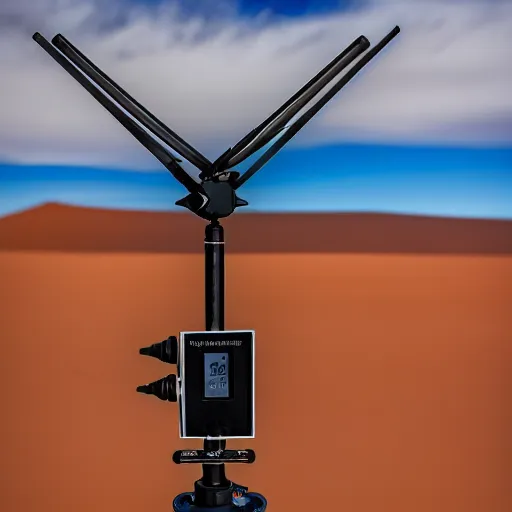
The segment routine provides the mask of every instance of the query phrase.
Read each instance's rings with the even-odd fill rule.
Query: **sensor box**
[[[255,331],[214,331],[180,332],[178,375],[179,386],[180,438],[253,438],[255,434]]]

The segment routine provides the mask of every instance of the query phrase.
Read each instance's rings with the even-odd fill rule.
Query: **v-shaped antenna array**
[[[401,31],[397,26],[373,47],[364,35],[355,40],[275,112],[213,162],[209,160],[156,117],[109,77],[62,35],[58,34],[49,42],[39,33],[34,34],[33,39],[102,105],[145,147],[155,156],[188,191],[189,195],[176,203],[188,208],[198,215],[209,220],[225,217],[231,214],[237,206],[244,206],[246,202],[237,198],[234,192],[264,165],[329,101]],[[240,176],[233,168],[273,141],[264,153]],[[169,148],[200,170],[201,184],[192,178],[180,164],[181,160],[164,146]],[[317,101],[298,117],[301,110],[314,99]],[[213,186],[220,181],[223,186]],[[334,85],[325,92],[329,84]]]

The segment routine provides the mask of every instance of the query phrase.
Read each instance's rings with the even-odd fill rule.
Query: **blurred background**
[[[214,159],[268,116],[361,33],[375,44],[397,24],[402,33],[239,192],[251,204],[227,220],[226,328],[257,330],[257,438],[229,446],[256,449],[256,464],[228,468],[228,477],[268,497],[269,511],[426,512],[510,512],[512,508],[511,464],[512,282],[512,1],[501,0],[0,0],[0,391],[2,398],[0,429],[0,511],[5,512],[165,512],[176,494],[192,489],[200,468],[173,465],[172,451],[200,446],[178,438],[177,407],[135,393],[135,387],[175,371],[138,355],[139,348],[183,331],[203,330],[203,222],[173,205],[186,192],[158,162],[30,38],[38,30],[49,40],[59,31],[129,93],[207,157]]]

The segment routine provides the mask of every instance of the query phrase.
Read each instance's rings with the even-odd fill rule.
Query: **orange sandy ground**
[[[231,448],[255,448],[258,457],[254,466],[228,466],[228,476],[269,498],[268,512],[332,511],[349,512],[505,512],[512,510],[511,458],[512,258],[355,255],[228,255],[226,329],[257,329],[257,439],[230,441]],[[172,512],[171,499],[180,492],[189,491],[201,472],[198,466],[175,466],[170,459],[173,450],[200,447],[198,440],[179,440],[176,405],[135,393],[135,387],[174,371],[159,361],[138,356],[138,348],[182,331],[203,329],[203,261],[201,255],[105,255],[4,253],[0,255],[1,390],[4,413],[1,420],[2,464],[0,506],[1,512]],[[323,508],[330,498],[337,500],[331,508]]]

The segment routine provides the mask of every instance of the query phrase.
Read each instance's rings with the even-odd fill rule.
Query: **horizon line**
[[[262,210],[244,207],[236,209],[236,214],[249,215],[287,215],[291,216],[296,215],[321,216],[338,215],[367,215],[424,218],[425,219],[440,219],[454,220],[512,222],[512,217],[500,217],[440,214],[383,210],[359,210],[355,209],[345,210]],[[0,215],[0,221],[16,216],[50,207],[59,207],[77,210],[99,211],[121,213],[128,213],[182,215],[191,216],[200,218],[188,210],[177,206],[171,209],[126,208],[111,206],[96,206],[77,204],[60,201],[47,201]]]
[[[304,213],[281,213],[276,214],[262,213],[248,213],[223,219],[223,226],[229,230],[230,253],[272,253],[419,254],[512,255],[512,220],[445,218],[398,214],[382,214],[372,212]],[[0,220],[0,253],[16,251],[37,251],[75,253],[150,253],[157,254],[200,253],[204,251],[199,225],[207,226],[207,221],[187,212],[163,212],[115,210],[101,208],[73,206],[60,203],[47,203],[40,206]]]

